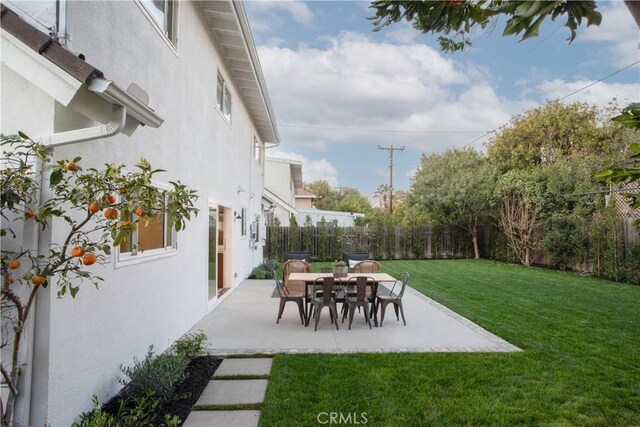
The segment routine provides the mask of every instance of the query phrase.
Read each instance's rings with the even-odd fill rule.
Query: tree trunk
[[[473,224],[471,227],[472,238],[474,250],[474,258],[476,259],[480,259],[479,249],[478,242],[478,236],[477,225]]]
[[[640,28],[640,3],[636,0],[624,0],[625,4],[629,10],[631,14],[635,20],[638,27]]]

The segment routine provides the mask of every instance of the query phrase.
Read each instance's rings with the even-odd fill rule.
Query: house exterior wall
[[[291,174],[290,164],[286,162],[270,159],[266,159],[265,166],[265,187],[274,194],[286,202],[291,206],[294,206],[295,202],[295,191]]]
[[[299,209],[297,216],[297,220],[298,224],[305,224],[307,216],[310,217],[313,225],[317,225],[324,219],[325,222],[330,223],[336,220],[336,225],[340,227],[351,227],[355,225],[355,219],[357,218],[364,217],[365,214],[334,211],[328,211],[313,209]]]
[[[313,206],[314,199],[308,198],[297,198],[296,197],[295,204],[296,209],[311,209]]]
[[[263,183],[261,167],[253,155],[253,139],[257,132],[217,46],[213,43],[195,2],[179,2],[177,53],[171,48],[134,1],[95,1],[91,2],[67,2],[67,31],[70,36],[69,47],[123,88],[134,82],[149,94],[150,106],[166,120],[159,129],[141,127],[130,137],[123,135],[56,148],[53,159],[80,157],[82,167],[100,167],[106,163],[124,163],[131,166],[144,156],[154,167],[168,171],[157,176],[162,184],[177,180],[198,191],[200,213],[177,237],[178,251],[170,256],[125,266],[117,265],[113,259],[106,266],[94,266],[93,271],[104,280],[99,290],[84,284],[76,298],[57,299],[54,286],[40,291],[36,311],[36,339],[31,425],[67,426],[82,412],[90,409],[92,393],[103,402],[119,390],[120,365],[131,365],[133,357],[143,358],[150,344],[160,353],[203,317],[212,306],[208,299],[208,204],[210,200],[233,211],[247,210],[247,227],[260,214]],[[2,69],[2,131],[9,134],[22,129],[33,137],[76,126],[84,119],[58,104],[18,75]],[[241,221],[232,221],[232,235],[227,238],[231,247],[230,284],[237,286],[262,259],[262,250],[247,236],[240,236]],[[232,124],[228,124],[216,109],[217,71],[226,78],[232,92]],[[41,237],[42,242],[60,241],[68,231],[65,222],[55,222]],[[9,97],[20,109],[4,108]]]

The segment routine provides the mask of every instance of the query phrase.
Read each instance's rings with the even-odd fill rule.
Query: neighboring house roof
[[[291,213],[295,215],[298,213],[298,210],[282,199],[269,190],[265,188],[264,191],[264,195],[263,197],[273,203],[281,206],[287,210]]]
[[[314,194],[308,191],[301,188],[296,188],[295,191],[295,197],[301,199],[314,199],[318,197]]]
[[[296,190],[303,187],[302,172],[302,162],[297,160],[277,158],[273,157],[266,157],[266,161],[275,162],[286,163],[290,165],[291,178],[294,183],[294,187]]]
[[[281,142],[275,117],[252,35],[245,10],[242,2],[226,0],[215,0],[213,1],[199,1],[198,3],[203,13],[205,22],[208,26],[211,34],[216,42],[221,48],[221,53],[230,70],[247,108],[251,115],[261,139],[266,143],[277,145]]]

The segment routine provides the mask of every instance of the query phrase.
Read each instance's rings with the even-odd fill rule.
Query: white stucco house
[[[93,393],[103,402],[118,391],[119,367],[144,356],[151,343],[161,353],[209,312],[262,261],[261,232],[269,202],[263,199],[264,148],[279,144],[278,130],[243,3],[225,0],[192,2],[165,0],[84,1],[54,0],[35,2],[2,0],[1,43],[2,133],[23,132],[54,147],[54,159],[80,157],[83,168],[112,163],[132,165],[143,156],[155,167],[166,170],[157,186],[176,179],[198,192],[200,214],[178,233],[160,230],[158,247],[136,254],[116,248],[107,266],[96,266],[104,280],[99,290],[84,286],[75,298],[56,299],[55,285],[41,290],[23,346],[29,365],[22,382],[23,388],[17,414],[21,425],[69,426],[80,413],[89,409]],[[67,232],[65,223],[59,220],[37,238],[41,242],[55,241]]]
[[[271,206],[270,212],[267,216],[267,223],[271,225],[273,218],[278,218],[282,226],[289,226],[291,217],[296,219],[296,224],[300,226],[305,225],[309,216],[313,225],[317,225],[323,221],[330,223],[335,221],[337,226],[344,227],[354,226],[356,218],[364,217],[364,213],[321,210],[315,208],[314,203],[317,196],[303,189],[302,168],[302,162],[296,160],[271,157],[265,157],[265,177],[264,184],[265,188],[264,197]]]

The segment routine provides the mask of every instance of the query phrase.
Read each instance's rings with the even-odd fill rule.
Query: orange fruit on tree
[[[85,253],[82,259],[82,263],[85,265],[90,265],[94,264],[97,260],[97,259],[96,255],[90,252],[86,252],[88,253]]]
[[[75,257],[79,257],[84,255],[85,254],[85,250],[81,247],[74,247],[71,251],[71,256]]]
[[[75,162],[71,161],[66,164],[67,171],[68,170],[74,172],[75,172],[79,169],[78,168]]]
[[[104,201],[109,204],[114,204],[116,201],[116,199],[114,195],[107,195],[106,197],[105,195]]]
[[[25,217],[30,218],[34,218],[36,217],[36,213],[35,211],[31,209],[27,209],[25,212]]]
[[[20,262],[16,260],[11,260],[7,265],[8,269],[18,269],[20,266]]]
[[[147,214],[146,213],[142,207],[139,206],[134,209],[134,213],[139,217],[143,217]]]
[[[39,286],[45,283],[46,279],[46,278],[42,276],[37,275],[32,277],[31,281],[35,286]]]
[[[107,209],[104,213],[104,217],[108,219],[116,219],[118,216],[118,212],[116,209],[110,208],[111,209]]]
[[[99,205],[95,203],[91,203],[88,207],[88,211],[92,214],[94,214],[101,210],[100,206]]]

